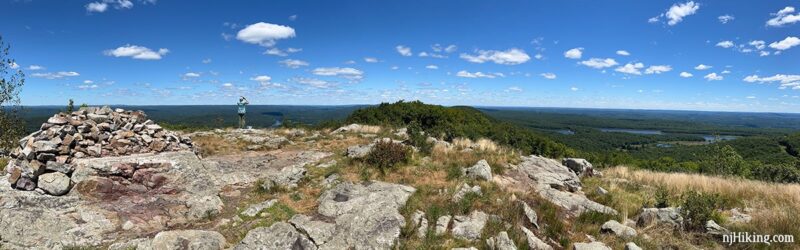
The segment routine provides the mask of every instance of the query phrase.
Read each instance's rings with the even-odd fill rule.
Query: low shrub
[[[657,208],[664,208],[669,207],[669,191],[665,186],[661,185],[659,185],[656,190],[655,195],[655,202],[654,206]]]
[[[716,210],[722,202],[718,194],[709,194],[693,191],[687,191],[682,196],[684,201],[681,207],[681,212],[684,219],[684,225],[687,230],[698,231],[704,231],[705,227],[705,223],[709,220],[715,219],[718,221],[720,217],[717,213]]]
[[[408,147],[401,144],[380,140],[374,146],[371,152],[366,156],[365,161],[366,163],[379,169],[383,175],[386,171],[395,167],[399,164],[408,162],[411,156],[411,152]]]

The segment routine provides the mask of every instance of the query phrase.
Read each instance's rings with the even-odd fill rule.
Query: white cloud
[[[457,46],[452,44],[445,47],[439,44],[435,44],[431,46],[431,49],[435,52],[442,52],[451,53],[456,51],[457,50]]]
[[[645,74],[659,74],[664,72],[668,72],[672,70],[671,66],[669,65],[651,65],[653,66],[649,66],[645,71]]]
[[[514,86],[510,87],[505,91],[508,92],[521,92],[523,91],[520,87]]]
[[[729,74],[732,72],[728,70],[723,70],[723,71],[719,73],[724,74]]]
[[[231,88],[235,86],[231,83],[229,82],[227,83],[222,84],[222,87],[227,88]]]
[[[335,86],[335,83],[319,79],[313,78],[293,78],[292,80],[297,83],[300,84],[316,88],[325,89],[330,88]]]
[[[436,65],[427,65],[426,68],[429,69],[437,69],[440,68]]]
[[[574,87],[570,87],[570,90],[573,91],[578,91],[579,89],[579,88],[572,86]]]
[[[208,64],[212,62],[212,59],[208,58],[204,59],[202,61],[203,64]]]
[[[727,15],[719,16],[718,18],[719,22],[721,22],[723,24],[727,24],[727,23],[732,21],[735,20],[735,17],[731,15],[725,14]]]
[[[768,47],[778,50],[786,50],[792,47],[800,45],[800,38],[796,37],[792,37],[790,36],[781,41],[774,42],[768,45],[770,46]]]
[[[276,47],[270,47],[263,53],[268,55],[283,56],[288,56],[289,53],[296,53],[302,51],[302,49],[294,48],[289,48],[285,50],[282,50]]]
[[[686,72],[681,72],[679,75],[684,78],[689,78],[693,76],[693,74]]]
[[[97,12],[101,13],[106,11],[108,7],[108,5],[107,3],[99,2],[91,2],[85,6],[87,12]]]
[[[631,54],[628,51],[624,50],[620,50],[616,51],[617,56],[618,55],[624,56],[628,56]]]
[[[703,64],[699,64],[699,65],[694,68],[694,69],[699,70],[705,70],[710,69],[714,66],[705,65]]]
[[[716,81],[723,80],[724,78],[724,77],[715,73],[711,73],[706,75],[703,77],[709,81]]]
[[[495,74],[487,74],[480,72],[473,72],[475,73],[464,71],[466,70],[462,70],[458,72],[457,72],[456,76],[460,77],[469,78],[495,78],[498,76]]]
[[[412,49],[403,45],[399,45],[397,46],[396,47],[396,51],[403,56],[412,56],[413,54],[411,50]]]
[[[668,20],[668,25],[672,26],[682,21],[684,17],[695,14],[700,6],[692,1],[681,4],[676,4],[670,7],[670,9],[664,14]]]
[[[640,69],[644,67],[644,63],[636,63],[634,64],[628,63],[623,66],[616,68],[615,71],[628,74],[641,75]]]
[[[749,99],[755,99],[758,97],[752,96],[747,96],[744,98]]]
[[[121,57],[130,57],[134,59],[145,60],[159,60],[170,51],[166,48],[162,48],[157,51],[154,51],[148,48],[141,46],[133,45],[127,44],[129,45],[122,46],[112,50],[107,50],[103,53],[108,56]]]
[[[365,56],[364,61],[370,63],[376,63],[380,61],[376,58],[370,57],[366,57]]]
[[[717,47],[727,48],[731,48],[731,47],[735,46],[733,42],[731,41],[729,41],[725,40],[727,41],[722,41],[716,44]]]
[[[750,41],[748,44],[754,47],[759,50],[761,50],[765,48],[765,41],[761,40],[752,40],[754,41]]]
[[[20,67],[19,66],[16,62],[11,62],[10,66],[8,66],[12,69],[16,69]]]
[[[198,73],[192,72],[188,72],[183,75],[184,78],[195,78],[200,77],[200,74]]]
[[[99,87],[99,86],[95,84],[85,84],[77,86],[77,88],[82,89],[80,90],[95,89]]]
[[[656,23],[660,21],[660,17],[664,15],[662,13],[661,15],[654,17],[652,17],[648,19],[648,23]]]
[[[363,78],[363,71],[356,69],[347,67],[343,68],[335,67],[331,67],[329,68],[317,68],[312,71],[313,74],[323,76],[336,76],[341,77],[352,80],[359,80]]]
[[[493,62],[497,64],[508,65],[515,65],[525,63],[531,59],[529,55],[525,51],[516,48],[512,48],[504,51],[488,50],[479,50],[476,55],[464,54],[466,53],[460,55],[461,58],[467,61],[475,63],[483,63],[489,61]]]
[[[800,22],[800,13],[796,14],[791,14],[796,10],[791,6],[787,6],[776,13],[770,14],[776,17],[768,20],[766,24],[768,26],[779,27],[784,25],[793,23]]]
[[[534,58],[538,60],[542,60],[544,57],[542,54],[538,53],[535,55],[534,54]]]
[[[92,84],[95,83],[91,80],[84,80],[83,83],[86,84]]]
[[[45,73],[34,73],[30,76],[35,77],[49,79],[60,79],[66,77],[72,77],[81,75],[77,72],[71,71],[59,71],[61,72],[57,72],[49,73],[51,72]]]
[[[311,65],[308,62],[300,60],[292,59],[287,59],[279,62],[279,63],[284,65],[284,66],[289,68],[296,69],[302,67]]]
[[[762,56],[769,56],[770,54],[770,52],[766,51],[761,51],[759,55]]]
[[[592,58],[590,59],[585,61],[581,61],[580,64],[590,67],[594,68],[599,69],[616,66],[618,64],[614,59],[610,58],[603,59],[599,58]]]
[[[265,75],[260,75],[249,79],[251,80],[261,82],[269,82],[273,79],[269,76]]]
[[[768,77],[760,77],[757,75],[753,75],[745,77],[743,81],[751,83],[771,83],[776,82],[780,83],[779,89],[789,89],[800,90],[800,75],[793,75],[778,74]]]
[[[247,43],[256,44],[267,47],[274,46],[277,40],[295,37],[295,30],[288,26],[278,25],[269,23],[259,22],[254,24],[249,25],[237,33],[236,38],[239,40]]]
[[[581,47],[577,48],[574,48],[564,52],[564,57],[571,59],[579,59],[583,56],[582,55],[583,48]]]
[[[457,50],[457,46],[455,45],[448,45],[450,46],[445,47],[444,51],[447,53],[451,53],[456,51]]]
[[[296,15],[292,15],[287,18],[291,21],[295,21],[297,19],[298,15],[294,14]]]
[[[547,79],[551,79],[550,80],[558,78],[557,77],[557,75],[553,73],[551,73],[547,72],[549,73],[545,73],[539,74],[543,77]]]

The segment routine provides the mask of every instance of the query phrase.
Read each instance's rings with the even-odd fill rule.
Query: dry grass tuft
[[[246,143],[239,141],[234,141],[227,139],[222,136],[216,135],[209,135],[207,136],[201,136],[193,137],[192,139],[194,143],[198,148],[201,155],[206,156],[235,154],[244,151],[246,147]]]

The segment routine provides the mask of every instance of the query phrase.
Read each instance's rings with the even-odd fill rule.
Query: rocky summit
[[[482,140],[483,147],[463,138],[449,142],[431,136],[432,147],[429,153],[411,145],[405,130],[350,125],[334,130],[278,129],[218,129],[185,134],[164,130],[139,111],[112,110],[108,107],[83,109],[73,113],[53,116],[37,131],[24,139],[6,168],[6,178],[0,178],[0,249],[398,249],[519,249],[605,249],[642,242],[650,228],[679,228],[683,221],[679,208],[645,208],[632,220],[620,217],[617,210],[593,200],[582,191],[603,175],[586,160],[574,158],[557,160],[535,155],[525,156]],[[393,168],[379,170],[364,159],[387,153],[374,146],[380,139],[412,152],[412,158]],[[593,227],[592,237],[579,229],[565,229],[562,221],[574,220],[588,211],[593,217],[610,218]],[[709,234],[719,235],[729,231],[714,221],[705,224]],[[614,188],[604,193],[591,191],[593,195],[612,195]],[[593,237],[611,242],[609,246]],[[736,217],[746,216],[736,210]]]
[[[48,119],[39,130],[21,139],[18,147],[11,152],[12,159],[5,169],[9,176],[8,183],[17,189],[31,191],[35,190],[52,195],[62,195],[68,192],[71,185],[69,178],[75,170],[75,162],[83,159],[146,153],[157,153],[170,151],[193,150],[193,145],[191,139],[166,130],[151,120],[141,111],[128,111],[121,109],[113,110],[107,106],[100,108],[83,108],[71,113],[59,113]]]

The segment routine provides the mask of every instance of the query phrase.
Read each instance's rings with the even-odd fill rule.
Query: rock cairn
[[[5,168],[8,175],[8,181],[14,188],[31,191],[39,188],[44,192],[54,195],[62,195],[64,190],[54,190],[42,182],[41,176],[47,176],[48,183],[53,183],[55,178],[57,183],[62,183],[66,177],[67,184],[74,168],[71,163],[76,159],[126,155],[144,153],[156,153],[169,151],[194,150],[191,139],[166,130],[147,118],[143,111],[128,111],[121,109],[113,110],[107,106],[102,108],[88,107],[68,114],[60,113],[49,118],[39,130],[19,140],[19,147],[11,152],[12,159]]]

